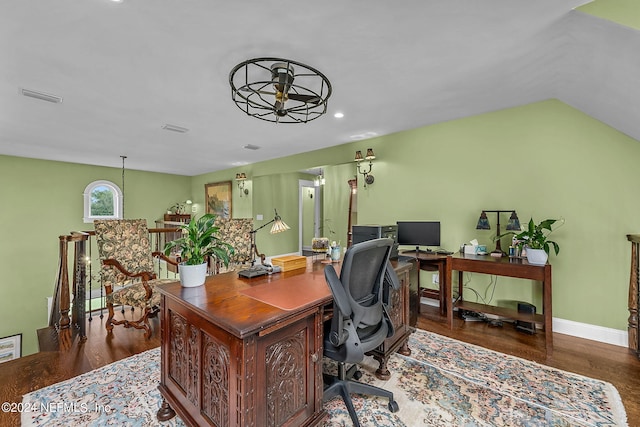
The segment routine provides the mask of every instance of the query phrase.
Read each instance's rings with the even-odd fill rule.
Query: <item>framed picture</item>
[[[21,340],[22,334],[15,334],[17,335],[8,336],[0,339],[0,363],[11,360],[21,357],[22,348],[22,344]]]
[[[219,217],[226,219],[230,219],[232,216],[232,185],[231,181],[205,184],[206,213],[212,213]]]

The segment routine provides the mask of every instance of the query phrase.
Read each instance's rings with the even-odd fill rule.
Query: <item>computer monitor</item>
[[[397,241],[399,245],[407,245],[415,246],[417,251],[419,251],[421,246],[424,247],[440,247],[440,221],[397,221]]]

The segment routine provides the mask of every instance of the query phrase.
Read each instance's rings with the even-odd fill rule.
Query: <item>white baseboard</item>
[[[553,318],[553,331],[559,333],[601,342],[624,347],[628,347],[628,335],[627,331],[604,327],[557,318]]]
[[[583,323],[557,318],[553,318],[553,332],[559,333],[609,344],[624,347],[628,347],[628,334],[626,330],[621,330]],[[421,304],[437,307],[439,307],[439,300],[422,297]]]
[[[53,302],[53,296],[45,298],[47,299],[47,326],[50,322],[50,316],[52,308]]]

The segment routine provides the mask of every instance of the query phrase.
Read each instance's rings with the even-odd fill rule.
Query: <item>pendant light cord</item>
[[[125,160],[128,156],[120,156],[122,159],[122,213],[124,219],[125,217]]]

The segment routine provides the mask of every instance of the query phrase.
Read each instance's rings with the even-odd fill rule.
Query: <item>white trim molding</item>
[[[557,318],[553,318],[553,333],[560,333],[577,337],[601,342],[624,347],[628,347],[628,335],[627,331],[610,328],[562,319]]]

